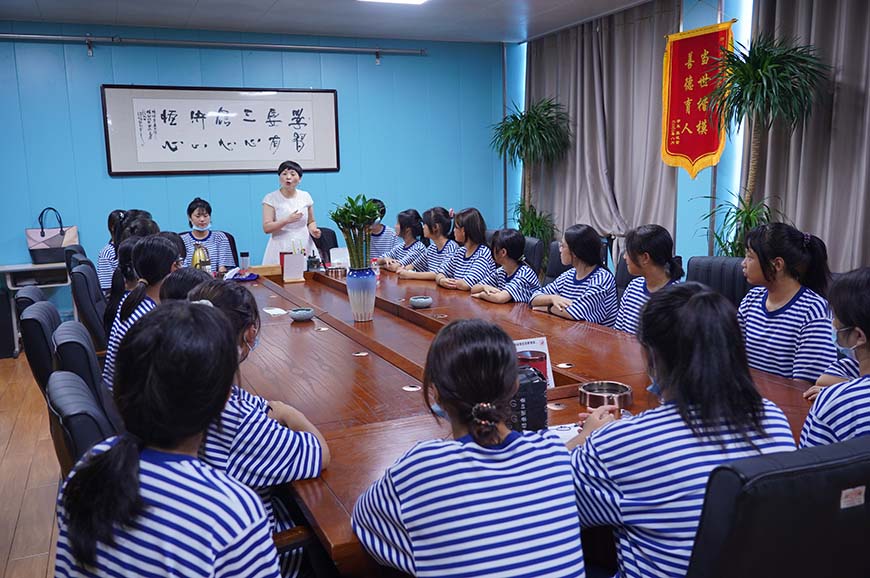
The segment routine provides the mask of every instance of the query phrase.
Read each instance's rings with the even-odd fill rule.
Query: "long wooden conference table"
[[[313,322],[292,322],[288,316],[272,316],[261,312],[260,345],[242,366],[242,386],[268,399],[283,401],[301,410],[327,437],[333,459],[319,478],[292,483],[291,493],[342,576],[396,575],[378,566],[363,550],[351,529],[351,513],[360,494],[416,442],[450,435],[449,425],[429,415],[420,391],[408,386],[420,386],[429,344],[439,329],[455,319],[480,318],[499,324],[514,340],[546,336],[556,387],[548,391],[550,425],[573,424],[581,410],[577,396],[578,385],[593,380],[615,380],[632,386],[634,404],[628,408],[634,415],[659,403],[646,389],[650,382],[641,349],[634,336],[590,323],[569,321],[516,304],[498,305],[471,298],[468,293],[439,288],[431,282],[399,279],[394,273],[381,273],[373,322],[354,323],[344,281],[306,272],[306,282],[284,284],[279,277],[264,277],[249,286],[261,308],[313,307],[316,313]],[[801,394],[810,385],[753,370],[753,376],[760,393],[785,411],[796,439],[810,407]],[[410,296],[431,295],[433,307],[414,311],[408,304]]]

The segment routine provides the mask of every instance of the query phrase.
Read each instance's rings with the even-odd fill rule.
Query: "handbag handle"
[[[54,214],[59,225],[61,236],[65,233],[63,224],[62,219],[60,214],[55,208],[51,207],[45,207],[40,213],[38,217],[38,222],[40,226],[40,237],[45,237],[44,226],[44,222],[46,213],[50,211]]]

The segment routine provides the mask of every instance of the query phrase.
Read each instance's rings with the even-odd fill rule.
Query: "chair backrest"
[[[73,466],[91,447],[117,433],[94,398],[90,389],[79,376],[67,371],[55,371],[49,379],[46,390],[49,414],[50,428],[55,449],[61,468],[63,476],[66,477]]]
[[[87,258],[84,254],[76,253],[71,256],[70,261],[70,265],[71,269],[68,271],[70,272],[80,265],[85,265],[91,267],[96,273],[96,267],[92,261]]]
[[[18,290],[15,294],[16,310],[18,318],[20,319],[21,315],[26,308],[37,302],[47,300],[42,290],[37,286],[28,286]]]
[[[704,283],[725,296],[737,307],[750,288],[742,272],[742,258],[738,257],[707,256],[689,258],[686,280]]]
[[[544,244],[541,240],[534,237],[525,237],[525,242],[524,255],[527,263],[536,273],[540,274],[544,253]]]
[[[20,329],[24,348],[33,376],[44,395],[49,376],[54,368],[52,337],[54,332],[60,324],[60,316],[56,307],[50,301],[40,301],[29,306],[22,314],[20,322]]]
[[[100,287],[98,278],[94,269],[83,264],[74,268],[70,275],[73,299],[80,319],[90,334],[95,350],[104,351],[107,346],[107,336],[103,322],[107,305],[107,301]]]
[[[739,460],[717,467],[712,473],[707,486],[703,510],[687,577],[696,578],[787,576],[791,578],[829,576],[853,578],[870,576],[870,557],[866,549],[870,541],[870,495],[866,491],[870,476],[870,437],[861,437],[842,443]]]
[[[548,260],[544,283],[546,284],[551,282],[557,277],[572,267],[569,265],[564,265],[561,263],[560,252],[560,241],[555,240],[550,243]]]
[[[317,248],[323,262],[328,262],[330,258],[330,251],[334,248],[338,248],[338,240],[335,232],[333,229],[325,227],[320,227],[321,235],[320,239],[315,239],[315,245]]]
[[[52,337],[52,341],[55,354],[55,366],[57,370],[72,372],[81,378],[91,390],[94,398],[115,429],[120,431],[123,427],[110,392],[103,385],[100,365],[89,332],[82,323],[75,321],[68,321],[61,324],[55,331]]]
[[[230,233],[226,231],[222,231],[226,237],[229,243],[233,257],[235,266],[239,266],[239,256],[236,243],[234,236]]]
[[[624,291],[630,282],[637,277],[629,273],[627,264],[624,257],[625,253],[623,253],[616,264],[616,269],[615,280],[618,294],[618,298],[621,303],[621,298]]]
[[[66,267],[68,273],[71,272],[73,267],[71,263],[72,256],[76,254],[86,255],[85,250],[82,245],[78,244],[69,245],[64,248],[64,260]]]

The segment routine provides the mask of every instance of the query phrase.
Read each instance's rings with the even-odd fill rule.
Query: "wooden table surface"
[[[641,348],[634,336],[590,323],[569,321],[516,304],[498,305],[471,298],[468,293],[437,288],[432,282],[399,279],[393,273],[383,272],[378,287],[374,320],[369,323],[354,323],[343,281],[306,273],[306,283],[279,284],[267,279],[249,286],[261,307],[314,307],[316,316],[312,322],[292,322],[288,316],[271,316],[263,312],[260,345],[242,366],[243,385],[263,397],[283,401],[300,409],[327,437],[333,460],[319,478],[293,483],[293,494],[316,534],[343,576],[396,575],[378,566],[367,556],[351,530],[350,517],[354,504],[363,491],[416,442],[449,435],[449,426],[429,414],[420,391],[405,391],[404,386],[419,385],[430,341],[441,327],[456,319],[481,318],[497,323],[514,339],[547,336],[551,362],[574,364],[570,369],[553,369],[557,387],[548,392],[550,425],[574,423],[581,408],[577,399],[577,385],[590,380],[611,379],[631,385],[633,392],[632,414],[657,406],[657,400],[645,389],[650,382]],[[800,395],[810,385],[752,370],[760,394],[777,404],[786,413],[796,439],[810,406]],[[432,295],[433,307],[414,311],[407,302],[414,295]]]

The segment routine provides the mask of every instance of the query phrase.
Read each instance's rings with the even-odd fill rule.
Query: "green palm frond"
[[[720,126],[730,131],[732,126],[738,127],[746,118],[767,130],[777,120],[787,123],[792,129],[802,120],[810,115],[814,101],[830,68],[820,60],[814,47],[796,45],[795,40],[790,38],[775,38],[765,35],[760,35],[752,41],[748,49],[739,43],[732,52],[723,49],[714,78],[716,87],[710,96],[710,109],[712,113],[718,115]]]
[[[746,201],[742,196],[737,199],[737,204],[727,203],[719,204],[702,217],[702,221],[708,221],[714,216],[722,217],[722,221],[717,230],[712,231],[717,255],[743,257],[745,253],[746,240],[746,234],[754,227],[771,222],[777,219],[786,219],[784,215],[765,201]],[[710,231],[709,226],[704,229]]]
[[[341,205],[336,204],[336,208],[329,212],[329,216],[335,223],[345,238],[352,268],[364,268],[369,266],[370,244],[371,227],[379,216],[379,207],[362,195],[358,195],[354,197],[347,197],[345,203]]]
[[[561,159],[570,147],[572,136],[569,123],[569,117],[562,106],[549,97],[531,104],[525,112],[521,111],[514,105],[514,111],[493,127],[492,147],[497,151],[499,155],[506,158],[514,165],[520,159],[523,163],[534,164],[541,162],[551,164]]]

